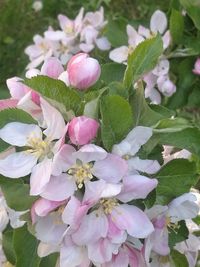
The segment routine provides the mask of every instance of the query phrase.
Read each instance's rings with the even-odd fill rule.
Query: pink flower
[[[96,137],[97,131],[99,127],[99,124],[96,120],[89,118],[85,116],[79,116],[81,117],[77,117],[73,118],[69,124],[69,136],[72,143],[78,145],[83,145],[87,144],[93,139]]]
[[[198,58],[195,63],[194,70],[193,68],[193,73],[198,74],[196,75],[200,75],[200,58]]]
[[[70,84],[74,87],[80,90],[84,90],[90,87],[95,84],[98,79],[99,79],[101,71],[100,66],[97,60],[93,58],[89,57],[89,55],[85,53],[80,53],[72,57],[68,64],[67,69],[67,70],[69,77]]]

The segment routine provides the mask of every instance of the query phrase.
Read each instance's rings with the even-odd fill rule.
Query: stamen
[[[103,198],[103,199],[100,200],[100,204],[104,211],[104,213],[108,215],[108,214],[112,214],[111,213],[114,208],[115,207],[119,205],[118,201],[114,198],[108,199]]]
[[[68,174],[73,176],[75,179],[78,187],[80,190],[83,186],[85,181],[92,180],[93,178],[93,176],[91,172],[91,167],[92,169],[93,164],[89,163],[84,164],[80,161],[78,159],[77,163],[68,170]]]
[[[173,232],[177,234],[178,230],[179,230],[180,226],[177,221],[176,223],[171,222],[171,221],[170,217],[167,217],[166,220],[166,225],[171,231],[168,232],[174,231]]]
[[[33,154],[38,158],[40,158],[46,156],[52,156],[49,154],[53,153],[51,151],[51,145],[50,141],[47,140],[49,139],[42,140],[41,138],[35,137],[29,137],[28,139],[27,146],[30,148],[25,152]]]

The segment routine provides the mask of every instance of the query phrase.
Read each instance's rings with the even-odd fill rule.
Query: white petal
[[[163,34],[167,27],[167,18],[164,12],[160,11],[161,10],[156,10],[153,14],[150,21],[150,27],[151,31],[157,33],[155,32],[160,32],[158,33]]]
[[[161,96],[159,92],[154,88],[150,88],[146,87],[145,90],[145,98],[149,98],[151,101],[151,103],[156,104],[160,104],[161,102]]]
[[[61,138],[65,128],[65,123],[63,118],[61,114],[52,106],[45,100],[42,98],[40,98],[41,103],[41,107],[43,112],[44,119],[47,125],[47,128],[44,132],[45,135],[52,140],[58,139]]]
[[[69,86],[70,84],[69,80],[68,73],[69,72],[65,71],[63,72],[59,75],[58,79],[62,81],[67,85],[65,86]]]
[[[27,124],[16,122],[12,122],[7,124],[0,130],[0,138],[6,142],[12,145],[22,147],[28,144],[28,138],[33,137],[40,138],[42,137],[42,133],[40,129],[37,125],[31,124]]]
[[[42,162],[39,163],[33,168],[30,179],[30,195],[37,195],[41,194],[44,190],[44,189],[48,182],[49,182],[52,170],[52,160],[50,159],[45,158]]]
[[[56,246],[49,244],[41,242],[39,243],[41,244],[39,244],[37,252],[39,257],[45,257],[55,252],[59,252],[59,246]]]
[[[0,160],[0,174],[10,178],[18,178],[23,177],[31,173],[33,167],[35,166],[37,162],[37,158],[31,154],[30,154],[23,152],[19,152],[10,155],[4,159],[2,160]]]
[[[129,51],[127,46],[122,46],[113,50],[109,53],[109,58],[115,62],[120,63],[127,61],[128,55],[128,53]]]
[[[173,222],[176,221],[194,218],[198,215],[199,209],[198,205],[195,203],[196,199],[195,195],[194,195],[191,193],[186,193],[176,198],[169,204],[169,213],[172,218]]]
[[[160,165],[157,160],[142,160],[138,157],[134,157],[128,160],[129,171],[136,170],[150,174],[154,174],[155,173],[160,169]]]
[[[99,49],[105,51],[105,50],[109,50],[111,48],[111,44],[110,43],[106,37],[102,37],[97,39],[96,40],[96,44]]]
[[[134,156],[139,150],[141,146],[145,144],[150,138],[152,135],[152,129],[148,127],[138,126],[131,130],[125,139],[120,143],[118,145],[114,145],[112,151],[112,152],[121,156],[125,155],[126,154]],[[121,154],[121,150],[123,153],[125,152],[124,147],[125,145],[127,148],[127,150],[125,154]]]

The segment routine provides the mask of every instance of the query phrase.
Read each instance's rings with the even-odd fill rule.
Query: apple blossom
[[[81,117],[76,117],[71,120],[69,124],[68,131],[69,137],[72,143],[78,145],[83,145],[87,144],[93,139],[96,137],[99,126],[99,124],[96,120],[89,118],[85,116],[79,116]]]
[[[54,108],[49,105],[45,100],[41,98],[40,100],[44,118],[46,124],[46,128],[43,132],[38,125],[32,124],[26,124],[17,122],[13,122],[9,123],[3,127],[0,131],[0,138],[14,146],[27,148],[24,151],[13,153],[9,155],[5,158],[0,161],[0,173],[5,176],[12,178],[18,178],[22,177],[31,173],[30,183],[31,185],[31,190],[30,194],[35,195],[40,194],[49,180],[51,175],[53,164],[53,158],[55,154],[59,152],[60,147],[56,146],[55,140],[62,138],[63,134],[65,131],[65,124],[64,120],[59,112]],[[46,137],[43,141],[42,135],[44,134]],[[40,180],[38,182],[38,175],[40,176]]]
[[[64,200],[73,195],[76,190],[83,188],[84,184],[86,186],[88,182],[94,180],[94,176],[95,177],[108,183],[118,183],[123,177],[127,173],[128,167],[126,161],[120,157],[116,155],[107,152],[102,148],[92,144],[84,145],[77,151],[70,145],[66,144],[61,147],[59,154],[55,155],[53,163],[52,174],[53,175],[48,182],[42,193],[43,197],[50,200],[59,201]],[[55,190],[60,193],[55,195]]]
[[[86,53],[79,53],[71,58],[67,66],[67,70],[69,77],[69,81],[72,86],[80,90],[85,90],[94,85],[99,78],[100,77],[101,69],[99,64],[97,60],[88,56]]]
[[[195,63],[194,70],[193,68],[193,73],[197,75],[200,75],[200,58],[198,58]]]
[[[155,230],[147,239],[146,242],[147,252],[152,250],[158,254],[164,256],[169,255],[170,251],[168,243],[168,232],[169,232],[168,228],[174,231],[179,228],[178,223],[179,221],[196,217],[199,211],[199,207],[195,202],[196,198],[193,194],[189,193],[185,193],[171,201],[168,206],[164,206],[156,205],[150,209],[146,211],[147,214],[153,223]]]

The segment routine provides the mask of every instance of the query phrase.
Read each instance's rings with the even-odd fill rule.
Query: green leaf
[[[177,243],[181,242],[187,239],[189,234],[188,228],[187,227],[185,221],[180,221],[178,224],[178,229],[177,227],[174,231],[173,228],[169,228],[168,231],[169,229],[169,247],[172,249],[176,244]]]
[[[172,39],[175,44],[179,44],[181,42],[183,34],[184,28],[184,20],[183,16],[180,11],[175,10],[177,9],[172,9],[172,12],[170,18],[170,33],[172,37]]]
[[[194,127],[195,128],[190,128],[184,129],[181,131],[170,133],[164,133],[157,135],[155,135],[155,137],[159,144],[162,144],[174,146],[174,147],[182,149],[186,149],[195,154],[199,156],[200,156],[200,131],[198,128]]]
[[[14,265],[15,265],[16,260],[15,255],[15,253],[13,245],[13,229],[9,229],[3,232],[3,237],[2,242],[3,250],[8,261]]]
[[[200,30],[200,4],[199,0],[180,0],[181,5],[183,6],[187,13],[193,21],[198,30]]]
[[[105,35],[108,39],[113,47],[118,47],[123,45],[127,45],[128,41],[128,38],[126,32],[126,28],[127,22],[121,19],[120,19],[116,21],[112,20],[109,20],[108,25],[107,23]]]
[[[7,203],[9,207],[18,211],[23,211],[29,209],[34,201],[36,200],[36,197],[30,196],[30,187],[28,184],[24,184],[23,180],[21,179],[14,179],[6,178],[2,176],[0,176],[0,185],[4,195]]]
[[[39,266],[42,267],[55,267],[56,265],[57,260],[58,256],[58,255],[59,254],[55,253],[53,254],[52,254],[46,257],[42,258],[41,262]]]
[[[163,119],[158,122],[154,127],[154,132],[159,133],[169,133],[181,131],[190,127],[189,121],[183,118],[166,118],[168,119]]]
[[[129,56],[124,78],[124,84],[126,88],[129,88],[133,82],[135,82],[139,79],[145,74],[151,70],[156,66],[159,56],[162,54],[163,50],[163,43],[161,38],[159,34],[157,36],[150,39],[148,39],[138,45],[134,50]]]
[[[130,97],[130,101],[133,111],[134,124],[135,126],[140,125],[147,126],[151,126],[155,124],[160,120],[164,118],[171,117],[173,113],[170,111],[171,112],[167,112],[167,109],[164,108],[164,113],[160,111],[163,110],[163,109],[160,105],[160,108],[156,107],[157,110],[155,111],[148,105],[144,97],[144,92],[143,88],[142,83],[139,83],[139,87],[135,90],[134,89],[134,94]]]
[[[54,100],[60,103],[64,104],[64,107],[65,105],[67,112],[68,110],[72,110],[77,114],[79,114],[83,108],[81,102],[81,98],[78,93],[74,90],[66,86],[64,82],[45,76],[39,76],[41,75],[25,80],[25,84],[41,94],[42,95],[46,97]]]
[[[8,123],[13,122],[18,122],[30,124],[34,123],[33,124],[37,123],[33,118],[33,117],[24,111],[20,109],[12,108],[11,109],[7,109],[0,111],[0,128],[1,128]]]
[[[128,133],[133,127],[133,116],[130,105],[129,104],[125,99],[117,95],[112,95],[110,96],[106,96],[101,100],[100,105],[100,109],[102,120],[101,130],[102,140],[104,145],[106,149],[110,150],[114,144],[116,144],[120,142]]]
[[[108,63],[103,65],[102,64],[100,80],[104,82],[106,84],[110,84],[108,83],[119,81],[123,81],[124,73],[126,68],[125,65],[116,63]]]
[[[189,192],[191,187],[196,184],[198,178],[196,170],[196,164],[185,159],[176,159],[169,162],[161,168],[161,169],[155,176],[158,180],[158,185],[156,190],[157,192],[157,203],[162,205],[166,205],[167,204],[173,199],[187,192]]]
[[[26,225],[22,227],[14,230],[14,233],[13,242],[16,255],[16,267],[39,267],[41,259],[38,257],[37,253],[37,249],[39,242],[35,237],[28,232]]]
[[[172,250],[171,252],[171,256],[173,261],[175,265],[175,267],[189,267],[189,265],[187,259],[185,255],[176,250]]]

